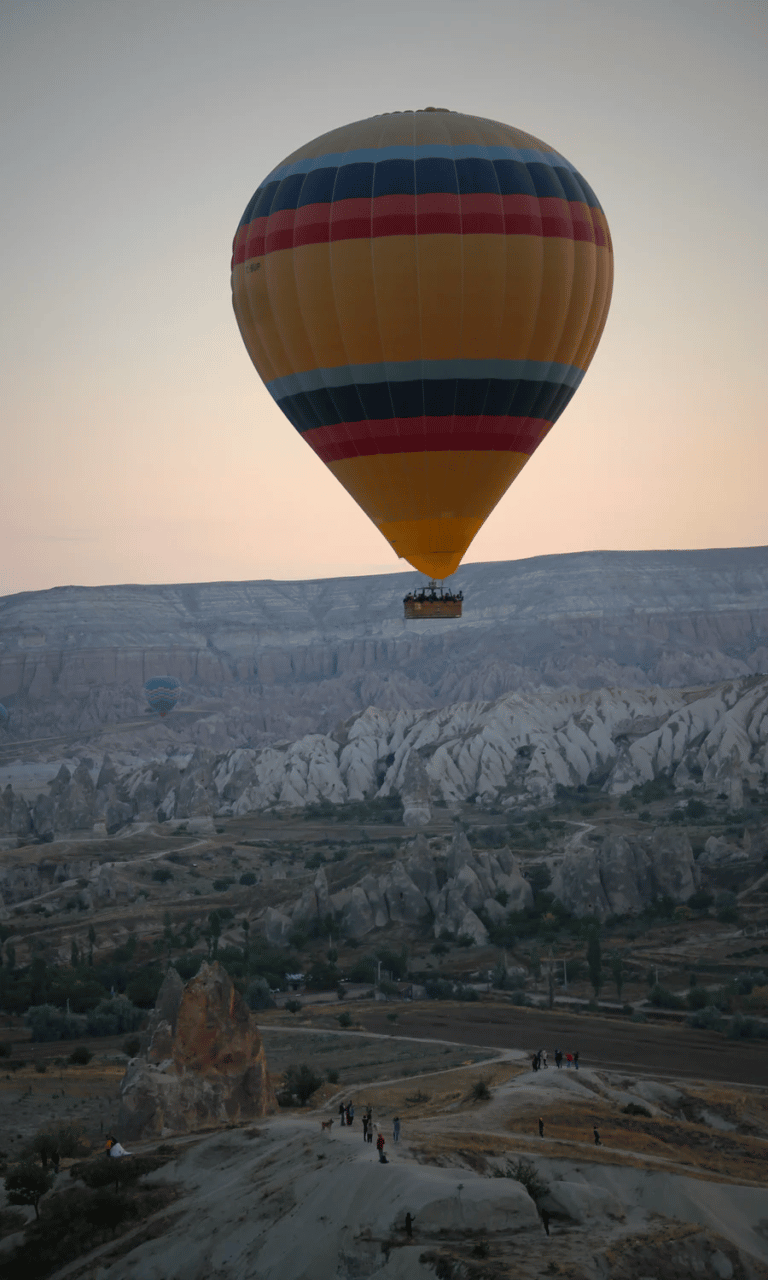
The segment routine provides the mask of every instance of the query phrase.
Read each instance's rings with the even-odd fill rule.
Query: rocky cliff
[[[121,1085],[120,1132],[127,1140],[183,1133],[264,1116],[278,1109],[267,1071],[263,1046],[254,1017],[221,964],[202,964],[198,975],[183,986],[177,972],[171,968],[159,994],[144,1053],[130,1061]]]
[[[140,762],[82,761],[72,770],[62,765],[44,791],[25,799],[9,782],[0,794],[0,838],[47,841],[77,830],[111,834],[137,818],[154,823],[184,820],[190,830],[212,830],[214,818],[279,807],[301,807],[325,800],[334,804],[395,796],[403,798],[406,823],[420,826],[433,805],[452,808],[468,801],[512,810],[550,803],[560,788],[595,782],[615,796],[664,774],[682,791],[727,797],[732,810],[741,809],[747,791],[765,794],[768,783],[768,676],[755,676],[702,689],[562,691],[508,694],[491,702],[458,703],[443,709],[387,711],[371,707],[330,734],[311,734],[294,741],[257,749],[239,748],[221,753],[200,747],[189,754]]]
[[[12,711],[6,746],[42,735],[81,733],[113,724],[140,742],[149,724],[140,689],[149,675],[169,672],[185,685],[178,712],[161,726],[153,721],[154,744],[174,747],[180,741],[219,749],[327,731],[370,705],[391,712],[497,698],[510,691],[536,688],[667,687],[716,682],[768,670],[768,552],[764,547],[686,552],[598,552],[462,567],[451,581],[466,594],[465,615],[461,622],[403,622],[401,599],[417,580],[414,574],[304,582],[264,582],[170,586],[70,587],[0,598],[0,700]]]

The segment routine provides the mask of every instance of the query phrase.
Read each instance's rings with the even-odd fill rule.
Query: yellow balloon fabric
[[[455,571],[474,536],[566,406],[592,359],[607,317],[613,278],[612,246],[605,216],[591,188],[569,162],[545,143],[510,126],[453,112],[432,109],[373,117],[328,133],[291,155],[269,174],[249,202],[234,239],[232,266],[233,303],[240,331],[255,367],[284,414],[383,533],[399,556],[439,580]]]

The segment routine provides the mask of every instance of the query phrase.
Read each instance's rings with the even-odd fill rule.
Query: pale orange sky
[[[242,210],[259,182],[287,153],[329,128],[383,111],[438,105],[506,121],[545,139],[573,161],[596,191],[611,225],[616,261],[614,300],[599,351],[574,401],[471,546],[466,562],[592,549],[758,545],[768,544],[766,307],[768,219],[766,5],[758,0],[540,0],[429,4],[410,0],[259,3],[225,0],[203,7],[184,0],[49,0],[18,0],[0,16],[0,162],[2,174],[0,409],[3,431],[0,519],[0,594],[57,585],[331,576],[407,568],[282,416],[251,367],[232,316],[229,281],[230,244]]]

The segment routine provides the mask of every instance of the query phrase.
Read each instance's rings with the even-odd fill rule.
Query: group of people
[[[558,1069],[562,1068],[563,1061],[565,1060],[567,1069],[573,1067],[577,1070],[579,1069],[579,1051],[569,1052],[564,1055],[559,1048],[555,1050],[554,1057],[555,1064]],[[542,1049],[532,1056],[531,1065],[534,1072],[548,1067],[548,1055],[546,1049]]]
[[[385,1138],[378,1125],[373,1124],[372,1109],[369,1104],[362,1114],[362,1129],[364,1142],[373,1143],[374,1129],[377,1130],[376,1146],[381,1163],[388,1163],[387,1158],[384,1154]],[[353,1102],[347,1103],[341,1102],[338,1109],[340,1125],[345,1127],[353,1124],[355,1114]],[[400,1138],[401,1122],[399,1116],[395,1116],[393,1120],[393,1143],[397,1144]]]
[[[355,1114],[354,1110],[354,1106],[352,1102],[346,1103],[340,1102],[338,1110],[341,1126],[352,1126]]]
[[[434,584],[427,588],[418,589],[407,594],[403,599],[403,603],[410,603],[415,601],[421,603],[443,601],[451,603],[459,603],[463,601],[463,591],[453,592],[446,590],[435,589]]]

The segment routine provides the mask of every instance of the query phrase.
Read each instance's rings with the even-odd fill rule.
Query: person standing
[[[567,1068],[571,1068],[573,1061],[573,1054],[569,1052],[566,1055],[566,1062]]]
[[[345,1123],[345,1105],[342,1100],[339,1105],[338,1109],[339,1113],[340,1126],[344,1127]]]
[[[579,1055],[578,1051],[574,1051],[573,1057],[575,1069],[578,1070],[579,1068]]]
[[[538,1123],[539,1134],[542,1138],[544,1135],[544,1125],[543,1118],[539,1116]]]
[[[596,1123],[594,1126],[593,1124],[594,1144],[597,1146],[602,1145],[598,1129]]]
[[[398,1116],[396,1116],[393,1121],[393,1141],[396,1145],[399,1141],[401,1123]]]
[[[349,1103],[347,1110],[347,1122],[350,1127],[353,1123],[355,1114],[353,1101]]]
[[[384,1138],[383,1133],[379,1132],[376,1144],[376,1146],[379,1156],[379,1163],[387,1163],[387,1160],[384,1154],[385,1139]]]
[[[555,1051],[555,1063],[557,1068],[560,1069],[561,1067],[563,1054],[558,1047]]]
[[[368,1126],[369,1122],[367,1113],[364,1112],[362,1118],[363,1136],[364,1142],[367,1141],[368,1133]]]
[[[541,1056],[543,1068],[548,1069],[548,1055],[546,1049],[541,1051]]]

